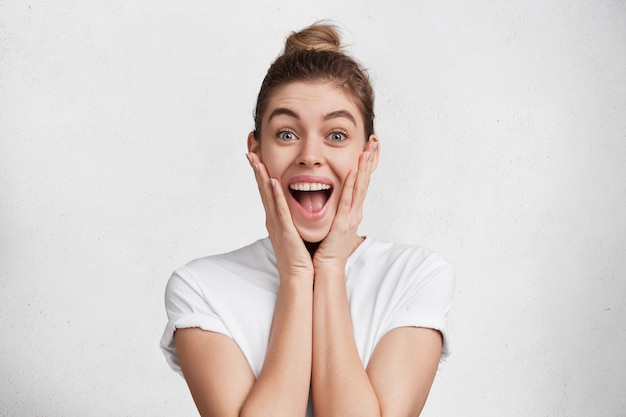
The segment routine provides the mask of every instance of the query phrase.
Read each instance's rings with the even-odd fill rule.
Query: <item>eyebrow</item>
[[[285,115],[289,116],[298,120],[300,120],[300,116],[295,112],[287,108],[277,108],[272,111],[270,115],[269,114],[268,122],[272,120],[275,116],[284,115]]]
[[[352,122],[355,126],[357,125],[356,120],[352,114],[349,111],[345,110],[338,110],[330,113],[325,116],[324,119],[325,121],[328,120],[335,118],[346,118]]]
[[[325,121],[336,118],[345,118],[351,121],[355,126],[357,125],[355,117],[347,110],[338,110],[329,113],[323,117]],[[280,115],[286,115],[295,119],[300,120],[300,116],[295,112],[287,108],[280,107],[273,110],[269,116],[268,123],[273,118]]]

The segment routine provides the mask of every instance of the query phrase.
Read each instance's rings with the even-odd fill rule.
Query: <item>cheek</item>
[[[341,158],[336,159],[337,165],[337,170],[341,172],[342,176],[342,180],[344,180],[351,170],[358,168],[359,160],[361,153],[360,149],[352,152],[341,155]]]
[[[281,162],[282,158],[274,153],[269,153],[269,152],[265,154],[260,156],[261,161],[265,166],[270,176],[274,178],[280,178],[285,169],[283,166],[285,164]]]

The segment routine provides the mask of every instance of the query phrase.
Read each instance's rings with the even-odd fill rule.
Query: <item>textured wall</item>
[[[436,382],[423,416],[501,417],[556,416],[624,416],[626,380],[626,40],[626,6],[621,1],[407,1],[401,2],[349,1],[193,2],[72,0],[63,2],[0,1],[0,400],[1,416],[197,416],[183,380],[169,370],[157,346],[166,319],[161,298],[170,271],[195,257],[230,249],[264,236],[264,215],[244,152],[256,93],[269,63],[279,53],[286,33],[324,17],[339,21],[351,51],[370,68],[377,95],[377,130],[382,142],[382,160],[371,186],[361,232],[381,238],[422,244],[445,254],[458,268],[458,290],[452,315],[453,355]]]

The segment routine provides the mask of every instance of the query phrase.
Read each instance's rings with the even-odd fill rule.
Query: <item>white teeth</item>
[[[328,190],[332,187],[328,184],[316,183],[296,183],[290,185],[290,189],[298,191],[315,191]]]

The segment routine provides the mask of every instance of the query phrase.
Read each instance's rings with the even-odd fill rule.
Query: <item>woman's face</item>
[[[307,242],[318,242],[324,239],[329,231],[335,216],[343,185],[350,171],[357,168],[359,158],[367,145],[362,117],[357,107],[343,92],[327,82],[294,82],[277,89],[271,97],[261,123],[261,136],[257,142],[251,133],[248,139],[249,151],[257,153],[271,176],[279,180],[291,212],[293,221],[301,237]],[[378,154],[377,149],[373,155],[375,168]],[[377,141],[372,135],[368,140]]]

